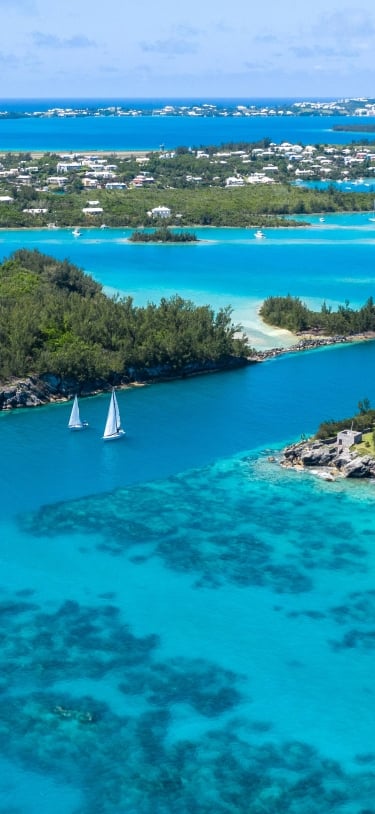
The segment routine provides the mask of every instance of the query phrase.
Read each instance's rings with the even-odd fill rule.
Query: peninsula
[[[76,393],[87,395],[135,382],[149,382],[237,368],[251,363],[249,359],[251,350],[240,326],[233,324],[230,307],[220,309],[216,314],[209,306],[199,306],[178,296],[161,299],[159,305],[150,303],[145,307],[134,307],[131,297],[111,298],[103,293],[102,286],[69,261],[60,261],[36,251],[18,250],[0,266],[1,335],[0,352],[0,410],[21,406],[33,406],[70,397]]]

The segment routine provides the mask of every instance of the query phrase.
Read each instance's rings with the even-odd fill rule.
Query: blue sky
[[[17,97],[186,97],[271,97],[300,96],[304,97],[375,96],[375,0],[359,0],[359,7],[346,6],[336,0],[315,0],[311,3],[274,0],[262,3],[249,0],[238,0],[234,4],[196,0],[180,4],[173,0],[159,0],[153,4],[115,0],[100,3],[93,0],[64,0],[60,3],[49,0],[0,0],[0,96],[4,98]]]

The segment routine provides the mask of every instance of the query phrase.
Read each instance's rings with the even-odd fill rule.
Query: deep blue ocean
[[[108,403],[107,394],[81,401],[81,412],[90,425],[83,433],[68,433],[69,403],[0,414],[1,457],[0,484],[1,627],[0,814],[246,814],[375,814],[374,688],[371,683],[375,665],[375,485],[351,482],[326,483],[312,475],[286,471],[273,461],[283,444],[313,432],[321,420],[353,414],[365,396],[375,403],[374,341],[284,357],[239,371],[125,390],[117,393],[126,436],[122,442],[106,444],[101,440]],[[296,294],[310,304],[361,304],[375,292],[375,226],[364,213],[308,218],[312,225],[306,228],[266,230],[266,239],[258,242],[250,229],[199,229],[200,244],[192,246],[131,245],[126,230],[83,230],[79,239],[68,230],[0,231],[0,258],[22,245],[74,261],[101,282],[107,291],[132,295],[137,305],[176,293],[217,308],[230,303],[256,346],[290,345],[292,337],[265,329],[256,312],[266,294]]]

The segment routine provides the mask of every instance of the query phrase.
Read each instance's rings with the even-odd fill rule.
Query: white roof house
[[[86,215],[95,215],[103,213],[103,208],[101,207],[96,206],[94,207],[86,207],[82,208],[82,212]]]
[[[63,177],[59,176],[51,176],[47,178],[47,184],[60,187],[64,186],[67,182],[67,179]]]
[[[48,212],[48,209],[46,208],[25,208],[27,209],[23,209],[23,213],[25,213],[33,215],[44,214]]]
[[[243,178],[234,176],[226,178],[225,182],[225,186],[228,187],[236,187],[243,186],[244,182]]]
[[[169,218],[171,215],[171,210],[169,207],[165,206],[159,206],[154,208],[153,208],[150,213],[152,217]]]
[[[113,182],[108,182],[105,184],[105,188],[109,190],[122,190],[127,189],[127,184],[124,182],[117,182],[111,181]]]
[[[81,162],[58,162],[56,167],[57,173],[68,173],[69,171],[73,171],[78,170],[82,168],[82,166]]]

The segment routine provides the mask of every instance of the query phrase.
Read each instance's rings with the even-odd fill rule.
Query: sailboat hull
[[[118,440],[125,437],[125,430],[120,429],[117,432],[107,436],[103,436],[103,440],[105,441],[109,441]]]

